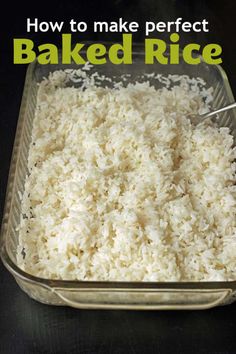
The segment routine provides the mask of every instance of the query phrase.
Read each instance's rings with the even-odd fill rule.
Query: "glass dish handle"
[[[99,309],[97,308],[106,309],[149,309],[151,310],[158,309],[162,310],[167,309],[205,309],[224,304],[230,299],[231,289],[148,289],[143,290],[117,289],[110,290],[102,289],[63,289],[55,288],[53,290],[65,305],[76,308]]]

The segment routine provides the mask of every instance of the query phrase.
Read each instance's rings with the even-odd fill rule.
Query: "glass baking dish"
[[[10,169],[1,234],[0,247],[2,261],[15,278],[20,287],[31,297],[43,303],[54,305],[67,305],[78,308],[127,309],[204,309],[233,302],[236,298],[236,281],[230,282],[108,282],[69,281],[44,279],[29,274],[21,270],[17,265],[16,256],[18,241],[18,234],[16,230],[20,217],[20,201],[19,192],[23,192],[25,179],[27,171],[27,159],[36,104],[38,83],[52,71],[60,69],[79,68],[77,64],[65,65],[39,65],[36,61],[28,66],[13,151]],[[144,65],[144,51],[142,45],[135,45],[133,49],[133,65],[113,65],[109,63],[91,68],[91,73],[96,71],[109,77],[114,77],[119,80],[122,74],[130,74],[129,81],[135,81],[141,74],[154,72],[166,75],[171,74],[188,75],[192,77],[200,77],[204,79],[208,87],[213,87],[214,91],[213,109],[230,103],[234,101],[226,74],[220,66],[208,65],[203,62],[198,65],[189,65],[184,63],[182,59],[179,65],[162,65],[157,63],[150,65]],[[219,125],[230,127],[232,133],[236,139],[236,112],[232,110],[220,115]],[[157,87],[161,87],[161,82],[151,82]],[[69,81],[67,85],[73,85]]]

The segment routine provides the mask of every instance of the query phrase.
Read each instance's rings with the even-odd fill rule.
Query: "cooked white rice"
[[[189,121],[186,114],[207,111],[210,99],[210,90],[199,89],[201,81],[191,80],[186,77],[172,77],[172,84],[166,79],[167,85],[172,87],[157,90],[147,82],[130,84],[126,87],[119,85],[112,89],[95,86],[93,80],[87,80],[86,71],[56,71],[40,84],[28,161],[29,174],[26,180],[22,204],[22,215],[19,227],[18,263],[22,269],[38,276],[54,279],[143,281],[169,281],[236,280],[235,166],[233,162],[236,154],[228,128],[217,128],[210,121],[195,127]],[[65,82],[76,77],[84,82],[82,88],[66,87]]]

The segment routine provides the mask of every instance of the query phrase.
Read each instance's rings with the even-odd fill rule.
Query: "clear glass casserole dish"
[[[79,68],[77,64],[65,65],[39,65],[37,61],[29,65],[27,72],[18,123],[10,169],[1,234],[1,258],[8,270],[12,273],[20,287],[31,297],[43,303],[55,305],[66,305],[79,308],[128,309],[204,309],[233,302],[236,297],[236,281],[230,282],[158,282],[154,283],[148,282],[99,282],[51,280],[33,276],[23,271],[17,266],[16,257],[18,242],[18,233],[16,229],[20,219],[20,208],[21,204],[18,192],[23,192],[25,179],[27,172],[27,159],[36,104],[38,83],[52,71],[60,69]],[[153,72],[165,75],[171,74],[186,75],[193,77],[201,77],[206,83],[208,87],[213,87],[214,94],[213,108],[218,108],[234,101],[226,74],[220,66],[208,65],[202,62],[198,65],[188,65],[182,61],[177,65],[162,65],[157,63],[150,65],[144,65],[144,52],[142,46],[136,45],[133,51],[133,65],[114,65],[109,63],[95,67],[90,72],[95,72],[119,79],[122,74],[131,74],[129,81],[136,81],[140,74]],[[220,115],[220,125],[229,127],[235,139],[236,137],[236,112],[232,110]],[[157,88],[161,87],[160,82],[152,82]]]

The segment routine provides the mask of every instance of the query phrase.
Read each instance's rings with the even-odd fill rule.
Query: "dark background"
[[[142,353],[236,353],[236,304],[204,311],[137,312],[131,311],[91,311],[52,307],[40,304],[30,299],[18,287],[13,279],[0,262],[0,354],[21,353]],[[172,0],[129,1],[125,0],[109,1],[68,1],[30,2],[32,3],[6,1],[0,12],[0,172],[0,211],[2,216],[9,164],[23,87],[26,65],[13,65],[12,38],[32,38],[36,44],[51,42],[60,45],[60,35],[49,33],[26,34],[26,17],[37,18],[42,21],[74,19],[88,22],[89,28],[87,33],[74,35],[75,41],[90,40],[108,40],[115,41],[121,39],[119,34],[92,34],[91,25],[93,20],[113,21],[121,17],[130,21],[138,21],[142,27],[139,33],[134,35],[134,41],[141,41],[145,38],[142,29],[145,21],[170,21],[182,16],[184,20],[196,21],[205,18],[210,22],[210,33],[181,34],[181,44],[195,42],[204,44],[216,42],[223,46],[223,66],[227,73],[235,96],[236,94],[236,2],[232,0],[200,0],[196,1]]]

